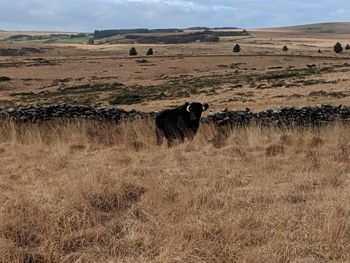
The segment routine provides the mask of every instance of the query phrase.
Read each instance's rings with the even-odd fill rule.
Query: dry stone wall
[[[16,108],[0,109],[0,119],[12,119],[16,121],[27,122],[33,122],[48,121],[58,119],[64,119],[79,118],[96,120],[101,121],[109,121],[118,122],[122,120],[129,119],[142,118],[152,116],[152,113],[145,113],[133,110],[129,111],[126,111],[122,109],[116,108],[91,107],[82,105],[78,106],[67,105],[63,104],[64,105],[32,105],[32,106]]]
[[[245,110],[231,111],[227,109],[222,109],[216,112],[209,112],[208,117],[202,118],[202,122],[211,122],[218,126],[242,126],[255,123],[261,125],[268,125],[287,126],[291,125],[304,126],[317,126],[336,121],[345,122],[350,122],[350,106],[316,105],[318,106],[296,107],[285,107],[274,109],[268,109],[264,111],[254,112],[247,108]],[[47,121],[64,118],[68,119],[73,118],[79,118],[96,120],[101,121],[110,121],[118,123],[123,120],[131,120],[139,118],[154,118],[157,113],[153,112],[147,113],[133,110],[129,111],[117,108],[110,108],[83,106],[64,105],[34,105],[26,107],[0,109],[0,119],[12,119],[16,121],[27,122],[34,122]]]
[[[223,109],[217,112],[210,112],[206,121],[211,121],[219,126],[239,126],[251,124],[281,126],[317,126],[337,121],[346,122],[350,121],[350,106],[345,106],[341,105],[337,106],[327,105],[323,105],[300,107],[283,107],[275,109],[269,109],[259,112],[252,112],[249,108],[239,111],[230,111],[227,109]]]

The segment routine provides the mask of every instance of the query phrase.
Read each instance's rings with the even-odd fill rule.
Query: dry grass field
[[[316,129],[298,128],[283,130],[271,128],[250,127],[234,129],[225,136],[218,136],[212,126],[202,126],[194,141],[170,148],[155,146],[152,123],[139,123],[114,125],[80,122],[64,122],[41,125],[20,125],[8,122],[1,125],[0,150],[0,262],[350,262],[350,207],[349,203],[350,139],[349,127],[337,125]]]
[[[154,125],[151,121],[116,124],[94,122],[62,121],[37,124],[21,124],[8,121],[0,122],[0,263],[123,262],[195,263],[204,262],[281,262],[307,263],[350,262],[350,126],[337,124],[318,128],[291,127],[284,129],[251,126],[228,130],[224,135],[208,124],[202,125],[194,140],[170,148],[155,144]],[[199,43],[176,45],[134,45],[139,53],[138,57],[129,57],[128,52],[132,45],[39,44],[3,41],[5,37],[16,33],[0,32],[0,50],[25,48],[39,52],[20,56],[0,56],[0,76],[8,76],[10,80],[0,80],[0,108],[46,103],[89,104],[95,106],[110,106],[147,111],[159,110],[188,101],[208,102],[212,111],[222,108],[259,110],[281,106],[294,106],[324,103],[350,105],[350,50],[335,55],[331,47],[337,42],[350,43],[350,31],[348,24],[324,25],[323,29],[304,27],[250,30],[251,37],[223,37],[219,43]],[[231,49],[237,42],[243,50],[235,55]],[[156,54],[151,57],[143,56],[151,46]],[[288,45],[288,52],[281,51],[284,45]]]

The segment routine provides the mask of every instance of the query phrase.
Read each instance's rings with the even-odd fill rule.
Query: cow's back
[[[183,118],[181,111],[177,109],[171,109],[169,110],[165,110],[160,113],[159,114],[156,118],[156,124],[157,128],[162,129],[167,129],[165,128],[170,127],[174,128],[178,126],[179,122],[180,122],[184,119]]]

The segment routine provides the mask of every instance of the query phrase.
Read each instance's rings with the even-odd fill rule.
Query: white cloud
[[[1,11],[0,22],[1,29],[43,30],[43,29],[92,31],[96,29],[111,28],[122,28],[145,27],[150,28],[171,27],[208,26],[226,26],[255,27],[309,23],[314,22],[343,21],[350,20],[350,2],[343,0],[296,0],[292,1],[286,0],[248,0],[244,1],[238,0],[108,0],[36,0],[16,1],[0,0]]]

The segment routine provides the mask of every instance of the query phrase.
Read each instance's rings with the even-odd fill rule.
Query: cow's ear
[[[207,103],[203,105],[203,111],[206,111],[209,107],[209,105]]]

